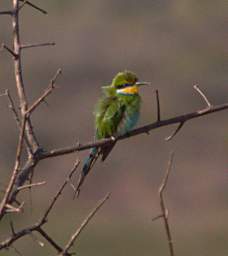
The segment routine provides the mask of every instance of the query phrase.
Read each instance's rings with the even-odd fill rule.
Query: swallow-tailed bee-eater
[[[95,112],[95,137],[97,140],[110,137],[114,138],[118,136],[123,135],[130,131],[136,124],[139,118],[140,112],[141,98],[139,94],[139,87],[143,85],[149,85],[150,83],[146,82],[142,82],[138,81],[137,75],[130,71],[124,71],[118,73],[113,79],[111,84],[107,86],[102,87],[103,91],[103,96],[98,102]],[[89,156],[85,159],[80,176],[77,187],[76,191],[79,196],[80,189],[83,182],[93,165],[100,155],[103,162],[107,157],[111,151],[115,144],[115,139],[113,142],[109,144],[99,147],[95,147],[90,150]]]

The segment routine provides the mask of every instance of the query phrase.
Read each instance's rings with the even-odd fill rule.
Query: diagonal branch
[[[52,93],[52,91],[56,88],[55,85],[56,81],[58,77],[61,73],[62,72],[61,69],[58,69],[54,77],[52,78],[48,87],[40,97],[30,106],[26,112],[30,114],[43,102],[48,95]]]
[[[171,135],[164,139],[167,141],[169,141],[174,138],[176,134],[180,131],[183,126],[185,122],[180,122],[178,126]]]
[[[16,59],[18,58],[18,54],[15,53],[11,48],[6,45],[7,44],[2,43],[1,48],[6,50],[7,51]]]
[[[59,255],[60,256],[66,256],[68,252],[73,245],[76,240],[77,240],[81,233],[85,228],[96,213],[103,205],[109,198],[110,197],[110,193],[108,193],[97,205],[89,214],[84,220],[81,224],[80,226],[71,237],[67,244],[66,245],[64,249]]]
[[[206,96],[203,92],[198,86],[199,85],[194,85],[193,87],[199,94],[205,102],[209,109],[210,107],[211,109],[212,105]]]
[[[23,144],[23,142],[25,131],[26,116],[23,116],[20,133],[19,138],[16,155],[15,163],[14,167],[9,183],[7,187],[4,195],[2,200],[0,204],[0,219],[2,218],[5,212],[6,206],[7,203],[13,188],[14,184],[16,180],[17,175],[20,169],[21,156]]]
[[[20,2],[24,2],[29,6],[39,11],[44,14],[48,14],[47,11],[41,8],[29,1],[19,0]]]
[[[55,204],[65,187],[71,179],[71,178],[77,169],[80,163],[80,162],[77,158],[76,162],[75,162],[73,167],[65,181],[60,188],[52,200],[50,204],[44,214],[40,222],[42,223],[46,222],[47,218],[49,214],[53,208]]]
[[[227,109],[228,109],[228,103],[224,103],[226,104],[215,105],[210,108],[211,109],[207,108],[193,112],[162,120],[161,121],[148,124],[135,129],[124,135],[117,137],[116,140],[121,140],[141,134],[143,134],[147,133],[152,130],[157,129],[161,127],[168,126],[173,124],[177,124],[186,122],[190,120],[204,116],[210,114]],[[94,147],[98,147],[106,145],[113,143],[113,139],[111,138],[105,138],[107,139],[102,139],[98,141],[93,142],[89,142],[78,146],[66,147],[67,148],[54,149],[46,152],[42,152],[40,156],[42,160],[43,159],[74,153],[74,152],[86,150]]]

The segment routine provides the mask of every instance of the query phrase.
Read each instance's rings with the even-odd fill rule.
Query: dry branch
[[[97,205],[89,214],[84,220],[81,224],[80,226],[71,237],[66,245],[64,249],[59,255],[60,256],[66,256],[66,252],[67,254],[68,252],[73,245],[74,243],[88,224],[91,219],[93,218],[96,213],[103,205],[109,198],[110,197],[110,193],[108,193]]]
[[[28,106],[27,100],[23,78],[22,72],[21,55],[21,47],[20,49],[21,44],[20,39],[19,18],[19,14],[18,10],[19,6],[19,1],[17,0],[13,0],[13,9],[14,11],[12,16],[13,36],[13,44],[14,48],[13,50],[17,57],[18,58],[14,58],[14,69],[16,84],[19,102],[20,102],[20,107],[21,115],[25,115],[25,114],[27,110],[27,104]],[[28,141],[34,152],[38,151],[39,145],[35,135],[30,118],[29,116],[27,119],[26,117],[25,132],[25,137],[26,135]]]
[[[159,194],[160,202],[161,214],[160,214],[154,218],[153,217],[153,221],[161,218],[163,219],[166,233],[167,237],[168,244],[169,248],[170,256],[174,256],[175,255],[174,250],[173,242],[170,229],[168,217],[168,209],[166,206],[165,200],[164,199],[164,195],[163,195],[168,182],[168,180],[172,166],[173,162],[174,153],[171,153],[167,169],[165,175],[159,188]]]
[[[211,109],[208,108],[189,113],[162,120],[142,126],[131,131],[124,135],[116,137],[116,141],[121,140],[138,135],[147,133],[146,134],[152,130],[162,127],[186,122],[190,120],[220,111],[227,109],[228,109],[228,103],[224,103],[226,104],[215,105],[210,108]],[[42,160],[43,159],[74,153],[74,152],[86,150],[94,147],[98,147],[113,143],[113,139],[111,138],[105,138],[107,139],[102,139],[98,141],[85,143],[78,146],[73,146],[64,148],[56,149],[51,150],[46,152],[42,152],[40,156]]]
[[[21,128],[17,149],[15,163],[13,171],[11,176],[10,181],[7,187],[2,200],[0,204],[0,221],[3,216],[5,212],[9,197],[15,183],[17,175],[20,169],[21,152],[22,152],[23,141],[25,130],[26,116],[23,116]]]
[[[20,2],[24,2],[29,6],[35,9],[36,10],[37,10],[42,13],[44,14],[48,14],[47,11],[41,8],[29,1],[19,0]]]
[[[47,43],[43,43],[29,44],[23,44],[19,47],[22,49],[26,49],[39,47],[54,46],[56,45],[55,42],[49,42]]]

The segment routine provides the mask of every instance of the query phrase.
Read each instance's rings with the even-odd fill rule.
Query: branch
[[[227,109],[228,109],[228,103],[224,103],[226,104],[215,105],[210,108],[211,109],[207,108],[193,112],[162,120],[158,122],[148,124],[135,129],[124,135],[117,137],[116,140],[121,140],[141,134],[143,134],[147,133],[152,130],[162,127],[167,126],[174,124],[187,122],[187,121],[210,114]],[[43,159],[74,153],[74,152],[86,150],[95,147],[99,147],[113,143],[113,139],[111,138],[106,138],[98,141],[93,142],[89,142],[78,146],[66,147],[67,148],[54,149],[46,152],[42,152],[40,157]]]
[[[18,58],[18,54],[17,54],[9,47],[3,43],[2,42],[1,49],[5,49],[7,51],[16,59]]]
[[[31,114],[40,104],[41,103],[43,102],[48,95],[52,93],[52,91],[56,88],[55,85],[57,79],[60,74],[61,74],[62,70],[60,69],[58,69],[54,77],[52,78],[48,87],[40,97],[30,106],[26,112],[27,113]]]
[[[0,11],[0,15],[12,15],[14,13],[11,11]]]
[[[75,162],[73,167],[65,181],[60,188],[52,200],[49,206],[45,212],[40,222],[42,222],[40,223],[46,222],[48,216],[50,212],[53,208],[57,200],[61,194],[65,187],[71,179],[71,178],[77,169],[80,163],[81,162],[77,159]]]
[[[21,45],[20,40],[19,19],[19,11],[18,13],[19,5],[19,0],[13,0],[13,9],[14,11],[12,16],[13,34],[13,40],[14,50],[13,50],[17,57],[18,58],[14,58],[14,66],[16,85],[20,106],[21,115],[25,115],[27,108],[27,98],[25,93],[24,84],[22,73],[21,55],[21,51],[20,46]],[[26,119],[25,130],[25,134],[34,152],[38,150],[39,146],[38,142],[36,139],[31,122],[29,115]]]
[[[37,10],[46,15],[47,13],[48,15],[47,11],[41,8],[29,1],[20,0],[18,1],[24,2],[31,7]]]
[[[213,107],[212,106],[212,105],[206,96],[198,86],[199,85],[195,85],[192,87],[196,90],[206,103],[206,104],[208,107],[209,108]]]
[[[6,89],[4,93],[0,95],[1,96],[7,96],[8,102],[8,106],[9,108],[12,112],[17,125],[20,130],[21,123],[20,125],[20,118],[18,114],[16,109],[15,104],[11,95],[8,89]],[[27,152],[28,150],[28,155],[32,156],[32,150],[27,139],[27,137],[25,137]]]
[[[178,126],[171,135],[164,139],[167,141],[169,141],[174,138],[176,134],[180,131],[183,126],[185,122],[180,122]]]
[[[80,226],[71,237],[67,244],[66,245],[64,249],[59,255],[60,256],[65,256],[66,254],[73,245],[74,243],[88,224],[91,219],[93,218],[96,213],[103,205],[109,198],[110,197],[110,193],[108,193],[97,205],[89,214],[84,220],[81,224]]]
[[[163,193],[164,193],[165,188],[166,188],[169,176],[172,166],[173,161],[174,153],[171,153],[167,169],[165,175],[159,188],[160,207],[162,213],[153,219],[154,220],[161,218],[163,219],[166,233],[169,247],[170,256],[174,256],[175,255],[174,250],[174,248],[171,234],[168,217],[168,210],[166,206]]]
[[[157,111],[157,121],[158,123],[161,119],[160,106],[159,93],[157,89],[155,92],[156,93],[156,97]]]
[[[23,44],[19,47],[22,49],[26,49],[38,47],[53,46],[57,45],[54,43],[56,42],[47,42],[49,43],[44,43],[30,44]]]
[[[2,200],[0,204],[0,219],[2,218],[5,212],[7,203],[13,188],[14,184],[16,180],[17,175],[20,169],[20,161],[22,150],[23,145],[23,141],[25,130],[26,116],[23,116],[21,128],[19,138],[16,154],[15,164],[14,167],[9,183],[7,187],[4,195]]]
[[[41,181],[43,182],[32,183],[30,184],[17,187],[18,192],[19,191],[32,188],[33,187],[42,186],[40,185],[45,185],[46,183],[46,181]]]
[[[11,236],[4,241],[0,243],[0,250],[6,248],[7,248],[17,240],[26,235],[30,234],[35,231],[39,232],[57,251],[58,252],[60,252],[64,250],[53,241],[41,227],[47,222],[47,218],[49,214],[53,208],[56,202],[60,196],[63,190],[70,180],[72,176],[75,172],[76,171],[78,166],[79,166],[79,160],[76,160],[76,161],[72,169],[63,184],[58,191],[52,200],[49,206],[45,212],[44,213],[41,219],[35,224],[29,227],[23,229],[17,232],[14,231],[14,228],[11,228],[13,231]]]

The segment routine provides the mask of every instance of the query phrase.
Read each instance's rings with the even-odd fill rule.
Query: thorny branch
[[[80,145],[46,151],[40,146],[35,134],[30,117],[33,112],[46,98],[55,88],[55,83],[62,70],[59,69],[42,95],[29,107],[28,104],[22,70],[21,57],[22,50],[32,48],[56,45],[52,42],[46,43],[22,44],[20,37],[19,18],[20,10],[27,5],[44,14],[47,14],[47,11],[29,1],[23,0],[12,0],[13,6],[12,10],[0,11],[0,15],[9,15],[12,19],[13,45],[12,49],[8,46],[2,43],[2,48],[12,55],[14,63],[14,69],[17,93],[19,101],[20,109],[18,114],[13,101],[7,89],[5,93],[9,101],[9,106],[13,113],[16,121],[20,130],[15,162],[13,170],[1,202],[0,203],[0,220],[9,212],[20,212],[23,207],[23,202],[19,203],[16,198],[18,193],[22,190],[36,186],[44,185],[44,182],[37,183],[25,184],[31,174],[36,166],[41,160],[53,157],[60,156],[78,151],[86,150],[93,147],[99,147],[113,143],[113,138],[108,138],[94,142],[91,142]],[[94,215],[109,197],[109,193],[87,217],[82,223],[80,227],[75,231],[64,248],[60,246],[44,231],[43,226],[47,221],[48,216],[62,192],[64,188],[68,183],[80,162],[76,162],[68,177],[52,200],[40,221],[33,225],[16,232],[11,224],[12,235],[7,239],[0,243],[0,250],[12,246],[15,241],[26,235],[31,234],[35,231],[39,233],[60,255],[68,256],[73,254],[68,252],[71,247],[82,231]],[[192,119],[227,109],[228,109],[228,103],[213,106],[199,87],[195,84],[194,88],[200,95],[206,103],[207,107],[197,111],[166,119],[161,119],[159,96],[158,90],[156,93],[157,115],[157,121],[133,130],[127,134],[116,138],[116,140],[121,140],[144,133],[148,134],[151,130],[174,124],[178,124],[177,129],[166,139],[170,140],[178,133],[186,122]],[[173,245],[168,220],[168,212],[164,202],[163,193],[167,184],[168,177],[171,167],[173,159],[172,154],[166,174],[159,190],[160,202],[162,214],[155,218],[163,218],[169,244],[170,251],[170,255],[174,256]],[[24,166],[21,166],[21,153],[25,139],[28,151],[28,155]],[[12,204],[16,203],[17,207]]]
[[[170,229],[168,217],[168,209],[166,206],[165,200],[164,199],[164,195],[163,195],[168,182],[168,180],[172,166],[173,163],[174,153],[171,153],[167,169],[165,175],[159,188],[159,194],[160,202],[161,214],[160,214],[154,218],[153,217],[153,221],[161,218],[163,219],[166,233],[167,237],[168,244],[169,248],[170,256],[174,256],[175,255],[174,250],[173,242]]]
[[[49,236],[42,230],[41,232],[41,227],[47,222],[47,218],[54,206],[57,200],[58,200],[64,189],[69,182],[73,175],[76,171],[79,165],[79,160],[76,160],[76,161],[72,169],[62,185],[61,186],[59,190],[58,190],[56,194],[51,201],[47,209],[44,213],[41,219],[35,224],[29,227],[23,229],[17,232],[13,231],[11,236],[2,242],[0,242],[0,250],[8,247],[17,240],[26,235],[30,234],[35,231],[39,232],[49,243],[53,245],[54,242],[50,242],[47,238]],[[63,249],[59,250],[56,251],[61,252]],[[44,232],[46,235],[45,237]]]
[[[209,109],[207,108],[193,112],[177,116],[171,118],[165,119],[152,123],[142,126],[131,131],[124,135],[116,137],[116,141],[121,140],[138,135],[147,133],[152,130],[162,127],[172,125],[174,124],[185,123],[190,120],[223,110],[228,109],[228,103],[224,103],[226,104],[215,105],[213,106]],[[51,151],[42,152],[40,156],[42,160],[43,159],[60,156],[62,155],[74,153],[74,152],[86,150],[95,147],[100,147],[109,144],[113,143],[113,138],[105,138],[107,139],[102,139],[98,141],[85,143],[80,145],[63,148],[50,150]]]
[[[25,44],[21,45],[20,49],[21,48],[22,49],[26,49],[39,47],[50,46],[55,46],[55,42],[50,42],[48,43],[44,43],[30,44]]]
[[[89,214],[84,220],[79,227],[71,237],[66,245],[64,249],[59,255],[60,256],[66,256],[68,252],[73,245],[74,243],[88,224],[91,219],[93,218],[96,213],[103,205],[109,198],[110,197],[110,193],[108,193],[97,205]]]

